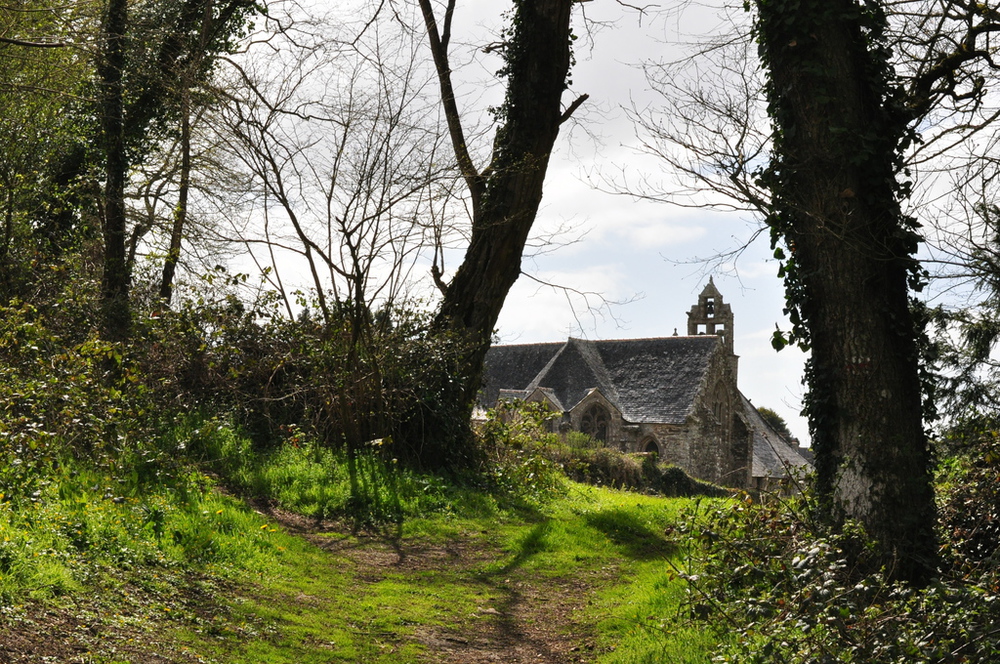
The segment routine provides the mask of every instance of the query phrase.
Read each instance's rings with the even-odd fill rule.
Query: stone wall
[[[696,478],[738,488],[749,487],[752,458],[752,436],[743,417],[734,368],[735,363],[723,352],[714,353],[692,412],[684,424],[647,423],[632,425],[623,421],[618,413],[611,408],[615,416],[616,437],[608,442],[625,451],[643,453],[649,440],[655,441],[662,459],[680,467]]]

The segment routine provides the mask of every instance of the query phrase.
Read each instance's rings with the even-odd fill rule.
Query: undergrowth
[[[223,418],[206,418],[192,416],[178,425],[173,432],[191,459],[201,467],[213,473],[226,487],[251,500],[259,500],[316,519],[335,519],[351,522],[357,529],[399,524],[405,519],[455,511],[455,505],[472,500],[471,495],[482,492],[482,483],[463,483],[437,475],[416,472],[386,457],[383,450],[375,449],[357,459],[357,470],[361,491],[352,491],[348,460],[343,452],[322,445],[295,427],[285,427],[286,439],[263,450],[255,449],[254,441]],[[514,501],[514,494],[496,494],[495,499],[508,502]]]
[[[677,529],[697,545],[692,568],[681,575],[688,580],[688,611],[706,625],[728,629],[734,637],[726,642],[714,661],[735,664],[789,663],[818,664],[849,662],[872,664],[950,664],[1000,661],[1000,576],[997,565],[998,542],[994,534],[1000,515],[1000,492],[996,479],[1000,473],[1000,446],[994,433],[978,444],[976,453],[950,462],[950,479],[940,485],[940,536],[943,563],[937,577],[924,588],[890,580],[891,570],[868,573],[873,543],[860,527],[851,524],[834,531],[813,520],[808,498],[756,501],[748,497],[735,509],[721,508],[690,518]]]
[[[499,403],[487,416],[479,431],[487,450],[491,452],[497,472],[509,472],[506,468],[516,469],[512,477],[505,478],[509,486],[518,486],[543,498],[559,482],[554,478],[564,476],[576,482],[668,496],[700,496],[723,497],[731,495],[731,490],[692,478],[682,468],[660,461],[655,454],[628,454],[612,448],[580,432],[553,433],[548,424],[555,416],[544,404],[514,400]]]

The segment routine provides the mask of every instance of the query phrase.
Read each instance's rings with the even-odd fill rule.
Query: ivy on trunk
[[[935,511],[931,483],[931,463],[922,415],[922,395],[917,341],[922,333],[910,310],[910,291],[920,285],[920,269],[915,257],[919,239],[914,221],[902,213],[900,203],[909,190],[900,177],[902,151],[913,137],[882,39],[886,20],[878,3],[849,0],[757,0],[756,36],[768,77],[768,104],[775,132],[771,164],[761,175],[761,182],[772,194],[769,222],[775,247],[781,241],[789,251],[775,250],[783,260],[788,307],[798,339],[812,349],[806,376],[809,391],[806,406],[816,458],[818,492],[822,513],[836,524],[856,519],[879,542],[879,561],[894,578],[921,582],[935,570],[937,545],[933,528]]]
[[[563,109],[561,101],[571,63],[571,0],[516,0],[503,45],[505,65],[501,73],[508,80],[505,101],[497,114],[499,123],[490,164],[481,170],[476,167],[468,151],[451,81],[448,50],[455,0],[448,1],[440,26],[429,0],[419,0],[441,88],[442,101],[459,167],[470,194],[473,228],[465,258],[449,284],[440,283],[444,296],[434,325],[442,334],[454,335],[463,340],[458,383],[450,387],[447,402],[456,412],[423,413],[429,418],[421,427],[431,436],[440,436],[446,428],[455,431],[455,423],[467,422],[482,380],[483,364],[501,309],[510,289],[520,275],[523,250],[539,206],[549,158],[561,125],[584,98]],[[449,465],[456,455],[441,446],[443,442],[427,450],[429,465]]]

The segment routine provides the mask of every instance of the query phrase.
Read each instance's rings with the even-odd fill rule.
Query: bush
[[[658,464],[654,466],[655,472],[646,474],[650,477],[650,484],[657,493],[670,497],[691,497],[695,496],[724,497],[732,494],[731,490],[706,482],[692,478],[682,469],[676,466]]]
[[[0,499],[16,505],[37,499],[40,483],[67,456],[110,466],[120,463],[123,452],[132,445],[119,426],[124,419],[131,423],[133,439],[142,439],[141,423],[147,411],[147,404],[132,367],[118,346],[100,340],[92,330],[89,335],[74,331],[73,338],[66,339],[48,325],[48,321],[35,306],[16,302],[0,309],[0,453],[7,461],[0,470]]]
[[[267,297],[249,306],[229,295],[188,302],[175,311],[165,311],[145,326],[143,366],[149,388],[161,394],[163,401],[185,408],[204,407],[233,413],[239,426],[249,433],[260,452],[280,443],[284,427],[300,427],[321,444],[352,455],[362,453],[370,441],[383,440],[384,461],[394,459],[413,468],[474,467],[481,459],[468,431],[467,414],[458,412],[456,388],[463,343],[432,329],[429,315],[399,307],[373,312],[349,302],[327,303],[328,319],[319,319],[306,310],[297,320],[288,320],[277,309],[277,302]]]
[[[689,517],[676,533],[696,543],[689,575],[688,607],[693,617],[733,634],[715,660],[732,664],[775,662],[799,664],[854,662],[876,664],[987,662],[1000,658],[1000,632],[995,628],[1000,620],[1000,580],[994,568],[971,577],[955,568],[942,570],[941,577],[924,589],[889,581],[887,573],[863,574],[859,570],[871,568],[864,556],[875,547],[860,527],[849,524],[835,533],[808,519],[810,507],[803,498],[785,502],[755,502],[747,496],[741,501]]]
[[[504,454],[497,450],[516,450],[521,457],[514,457],[515,464],[527,467],[544,462],[560,470],[571,480],[583,483],[642,492],[656,493],[672,497],[685,496],[729,496],[729,490],[691,478],[681,468],[658,462],[655,454],[630,454],[606,447],[602,442],[580,432],[551,433],[548,423],[556,416],[542,404],[516,401],[500,403],[495,410],[489,412],[480,433],[498,466],[504,464]]]
[[[478,432],[487,460],[483,469],[490,489],[509,499],[537,505],[545,501],[561,488],[565,477],[557,464],[552,461],[546,453],[549,445],[555,442],[556,436],[548,432],[547,422],[553,415],[543,405],[535,403],[501,402],[496,409],[489,411],[485,422]]]
[[[578,482],[624,489],[644,490],[647,485],[642,463],[637,457],[623,454],[607,447],[576,447],[564,444],[553,443],[546,446],[545,455],[559,465],[570,479]]]
[[[964,453],[949,460],[950,474],[944,478],[943,491],[940,502],[940,537],[944,543],[943,552],[949,556],[951,565],[967,574],[979,574],[984,569],[996,568],[1000,562],[1000,453],[1000,433],[993,427],[984,426],[964,433]]]

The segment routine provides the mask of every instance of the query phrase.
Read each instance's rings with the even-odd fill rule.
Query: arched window
[[[609,417],[608,411],[602,405],[596,404],[588,409],[583,415],[580,427],[581,431],[586,434],[599,441],[606,442],[608,437]]]
[[[655,454],[658,456],[660,455],[660,450],[658,444],[654,438],[649,438],[642,444],[640,448],[642,452],[646,453]]]

